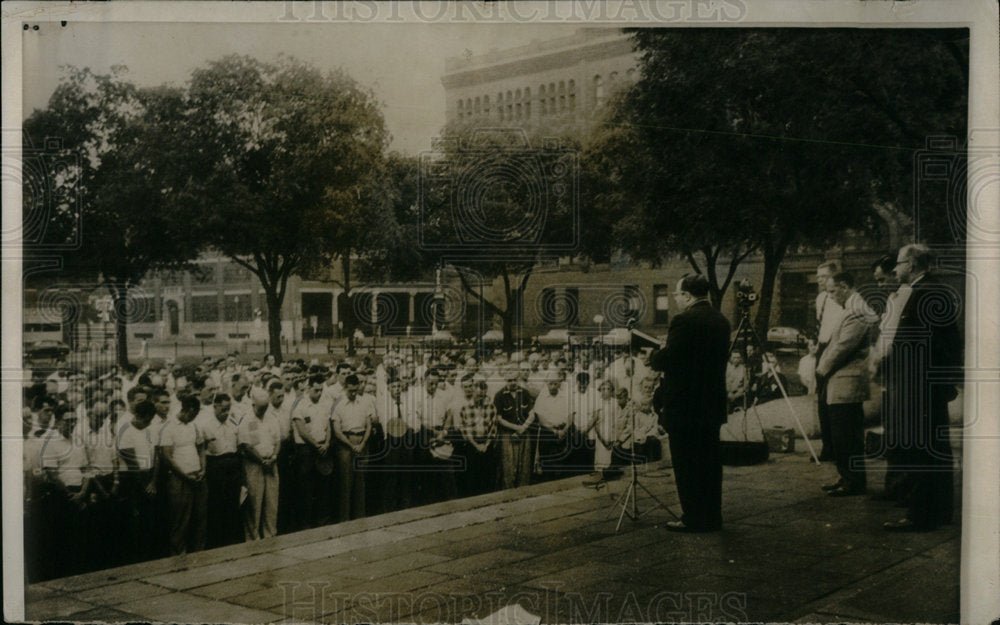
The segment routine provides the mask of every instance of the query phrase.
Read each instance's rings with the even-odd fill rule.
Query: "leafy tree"
[[[371,214],[370,193],[388,141],[383,119],[374,95],[341,71],[326,73],[288,57],[269,64],[249,57],[229,56],[194,71],[189,88],[189,123],[201,138],[192,151],[190,196],[200,203],[203,213],[199,222],[214,247],[259,277],[267,303],[270,352],[281,360],[281,308],[292,273],[311,273],[339,258],[349,278],[352,255],[364,246],[365,231],[378,224],[378,215]]]
[[[63,164],[59,171],[45,171],[42,196],[25,196],[24,219],[36,219],[35,210],[44,210],[44,227],[38,239],[25,245],[26,273],[55,253],[61,265],[60,276],[83,282],[97,281],[110,292],[113,304],[119,365],[128,364],[127,327],[135,303],[128,295],[151,269],[180,267],[197,254],[199,243],[188,213],[169,199],[181,182],[170,174],[184,114],[182,91],[168,88],[138,89],[124,78],[125,67],[116,67],[110,75],[96,75],[88,69],[71,69],[52,96],[46,108],[34,112],[24,122],[26,146],[45,146],[45,159]],[[41,207],[30,205],[35,199],[47,204]]]
[[[463,289],[502,322],[505,349],[510,351],[514,344],[514,334],[522,319],[524,293],[533,271],[541,263],[576,251],[578,187],[578,139],[551,125],[530,135],[514,124],[486,124],[475,122],[451,124],[446,130],[435,155],[427,155],[421,162],[418,223],[420,248],[425,265],[450,265],[456,270]],[[491,285],[499,281],[502,297],[492,298],[479,285]]]
[[[756,326],[763,332],[768,322],[777,271],[787,254],[801,245],[826,246],[836,242],[846,229],[876,230],[881,222],[875,207],[910,205],[914,155],[932,134],[964,135],[965,85],[964,60],[967,56],[960,33],[949,38],[926,31],[731,29],[643,29],[632,32],[640,58],[641,78],[614,107],[587,153],[588,191],[611,202],[594,202],[593,222],[610,224],[613,244],[634,257],[658,262],[678,253],[709,278],[718,305],[740,262],[753,252],[763,257],[764,272]]]

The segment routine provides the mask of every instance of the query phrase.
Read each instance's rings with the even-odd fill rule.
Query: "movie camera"
[[[759,300],[759,295],[749,280],[744,279],[739,281],[735,284],[735,294],[737,307],[741,309],[747,309],[753,306]]]

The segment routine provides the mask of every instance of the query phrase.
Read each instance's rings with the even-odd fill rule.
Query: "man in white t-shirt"
[[[539,425],[538,459],[544,479],[551,479],[562,476],[563,468],[568,458],[568,435],[571,423],[570,404],[570,397],[562,391],[562,379],[556,370],[549,370],[543,375],[546,387],[537,397],[533,409]]]
[[[50,555],[56,559],[52,571],[59,576],[72,575],[81,572],[87,566],[83,528],[88,497],[89,478],[84,471],[87,461],[86,452],[81,442],[74,441],[72,435],[77,423],[77,418],[73,410],[62,407],[56,414],[56,434],[46,439],[41,450],[41,461],[50,489],[50,499],[47,508],[52,531],[49,537],[53,549]]]
[[[323,491],[328,490],[329,458],[331,404],[322,397],[326,382],[322,375],[314,375],[309,381],[308,393],[298,401],[291,414],[292,429],[295,443],[295,487],[293,497],[294,515],[297,530],[318,526],[317,504],[322,500]]]
[[[337,521],[344,521],[365,516],[365,485],[364,472],[355,470],[356,459],[364,455],[374,416],[371,403],[360,398],[360,381],[357,376],[352,374],[345,379],[345,395],[337,404],[333,411],[331,422],[333,434],[335,438],[333,443],[336,462],[337,482]]]
[[[566,469],[576,473],[588,473],[593,469],[594,459],[594,440],[593,433],[588,431],[596,402],[596,391],[590,384],[590,374],[584,370],[573,375],[573,387],[570,391],[570,406],[572,417],[572,425],[570,433],[570,462]]]
[[[253,416],[245,419],[239,425],[237,437],[238,444],[243,456],[243,467],[248,492],[244,516],[244,534],[247,541],[274,536],[277,530],[279,480],[276,465],[281,438],[280,424],[274,411],[270,410],[269,395],[262,389],[254,389],[251,394],[253,405]]]
[[[122,415],[117,438],[117,447],[120,460],[127,469],[120,474],[121,486],[130,521],[126,539],[132,561],[152,559],[160,550],[156,528],[157,513],[156,506],[157,485],[153,469],[158,438],[151,423],[157,410],[151,401],[142,401],[132,406],[133,415],[126,413]]]
[[[212,416],[206,417],[203,411],[194,421],[205,440],[205,481],[208,492],[206,547],[213,548],[239,542],[243,539],[242,522],[239,512],[240,494],[243,482],[242,468],[239,456],[237,439],[238,423],[230,416],[231,398],[225,392],[214,396]]]
[[[177,417],[165,426],[161,440],[164,468],[167,472],[167,482],[170,525],[170,546],[173,556],[204,549],[207,529],[207,488],[205,480],[205,438],[194,422],[202,407],[197,397],[186,396],[181,399],[181,410]]]

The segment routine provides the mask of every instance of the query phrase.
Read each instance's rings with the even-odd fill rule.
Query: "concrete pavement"
[[[893,534],[882,531],[881,522],[900,518],[904,510],[866,497],[828,498],[818,488],[835,477],[832,465],[815,466],[803,452],[773,455],[765,465],[724,468],[724,531],[712,534],[674,534],[663,529],[673,513],[640,494],[638,521],[626,518],[618,534],[613,498],[628,484],[625,479],[599,491],[583,487],[579,477],[392,513],[279,537],[32,585],[26,591],[26,616],[29,620],[225,622],[454,622],[486,616],[514,602],[548,623],[683,621],[882,622],[959,622],[960,517],[951,525],[931,533]],[[680,513],[671,473],[650,466],[639,479],[674,512]],[[874,472],[870,483],[881,484],[881,473]]]

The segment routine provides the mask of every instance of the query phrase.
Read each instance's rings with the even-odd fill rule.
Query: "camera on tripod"
[[[745,279],[736,282],[735,287],[736,304],[739,309],[747,309],[751,307],[758,301],[759,295],[749,280]]]

